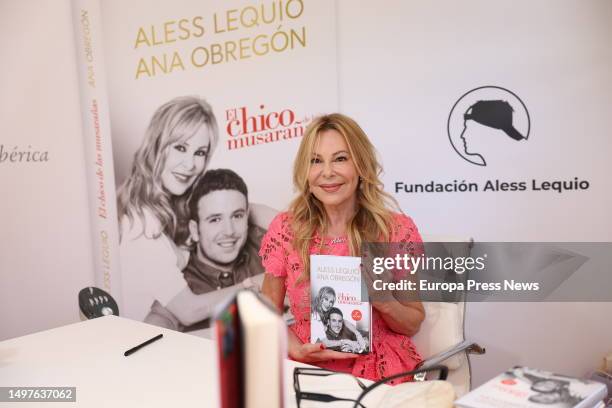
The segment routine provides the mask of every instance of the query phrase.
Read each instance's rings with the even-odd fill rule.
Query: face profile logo
[[[449,115],[447,126],[448,137],[454,150],[465,160],[476,165],[487,166],[487,157],[495,152],[502,155],[504,150],[512,147],[512,143],[523,143],[528,139],[530,131],[530,118],[526,107],[522,100],[514,93],[504,88],[496,86],[485,86],[473,89],[461,96],[453,106]]]

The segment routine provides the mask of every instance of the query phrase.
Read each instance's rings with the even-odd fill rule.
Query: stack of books
[[[604,399],[607,395],[607,389],[604,384],[590,380],[573,378],[540,370],[517,366],[496,377],[457,400],[455,406],[461,408],[540,408],[548,407],[565,408],[604,408]]]

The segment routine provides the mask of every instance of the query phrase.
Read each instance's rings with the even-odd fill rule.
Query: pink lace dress
[[[295,318],[295,323],[289,329],[304,343],[310,342],[310,281],[296,282],[304,269],[297,252],[292,246],[293,236],[290,225],[290,215],[282,212],[275,217],[262,241],[260,253],[266,272],[276,277],[285,277],[286,294],[289,298],[291,311]],[[395,332],[390,329],[377,310],[373,309],[372,322],[372,348],[369,354],[346,360],[331,360],[317,363],[318,366],[336,371],[346,372],[356,376],[372,380],[377,380],[400,372],[412,370],[422,360],[409,337]],[[411,243],[421,243],[421,237],[415,225],[409,217],[401,214],[394,214],[394,226],[392,234],[392,242]],[[342,256],[349,256],[348,243],[324,239],[315,234],[310,249],[310,254],[326,254]]]

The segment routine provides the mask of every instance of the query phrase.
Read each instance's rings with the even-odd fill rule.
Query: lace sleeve
[[[421,236],[415,224],[411,218],[403,214],[394,214],[394,222],[391,240],[393,244],[393,251],[398,254],[407,254],[413,257],[418,257],[424,255],[424,248]],[[393,270],[394,279],[404,279],[409,272],[405,270]]]
[[[414,244],[410,247],[416,248],[422,243],[422,239],[420,234],[416,226],[413,221],[409,216],[402,214],[394,214],[394,223],[391,242],[395,242],[408,244],[410,243]]]
[[[286,246],[291,242],[288,236],[288,230],[289,226],[287,213],[280,213],[271,222],[267,232],[262,239],[259,254],[266,272],[276,277],[287,277],[287,261],[288,251]]]

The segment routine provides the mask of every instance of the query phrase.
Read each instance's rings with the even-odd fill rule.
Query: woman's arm
[[[261,288],[264,273],[249,278],[252,287],[242,282],[235,285],[213,291],[203,294],[194,294],[187,285],[166,305],[166,309],[176,317],[182,325],[187,326],[197,323],[207,318],[211,317],[217,305],[230,296],[245,288]]]
[[[276,277],[271,274],[266,272],[263,282],[262,289],[262,294],[268,298],[277,309],[279,311],[282,313],[284,308],[284,302],[286,290],[285,283],[286,277]]]
[[[373,307],[379,311],[387,324],[392,330],[410,337],[416,334],[419,330],[421,324],[425,318],[425,311],[423,306],[418,297],[418,291],[416,294],[410,291],[393,290],[395,291],[387,291],[372,302]],[[387,282],[395,282],[399,279],[406,279],[416,283],[418,280],[418,273],[409,273],[405,271],[387,271],[378,276]],[[421,238],[417,235],[416,242],[421,245]],[[417,254],[411,254],[413,257]]]
[[[395,280],[390,272],[386,271],[375,276],[371,270],[367,270],[362,275],[369,292],[370,301],[373,307],[378,310],[389,327],[394,331],[411,337],[418,332],[421,324],[425,317],[425,311],[420,301],[414,299],[414,295],[407,295],[401,291],[379,290],[374,290],[374,281],[379,280],[386,282],[394,282]],[[409,275],[408,279],[414,279],[414,275]]]
[[[425,317],[425,310],[417,295],[410,291],[375,290],[374,282],[379,280],[385,283],[397,282],[400,279],[406,279],[415,282],[418,280],[417,275],[409,273],[409,271],[389,269],[385,268],[381,273],[374,273],[371,265],[367,265],[362,276],[368,289],[370,300],[372,305],[381,315],[383,319],[392,330],[396,332],[410,337],[414,335],[418,332]],[[420,236],[416,236],[415,241],[420,244],[421,241]],[[409,235],[405,239],[411,239]]]
[[[279,211],[276,210],[263,204],[255,203],[249,203],[249,217],[251,222],[255,225],[266,230],[268,229],[270,224],[273,219],[278,213]]]
[[[380,313],[383,319],[392,330],[410,337],[416,334],[419,330],[421,324],[425,318],[425,311],[421,302],[414,301],[402,303],[396,300],[394,301],[386,300],[384,301],[373,301],[372,304]]]

